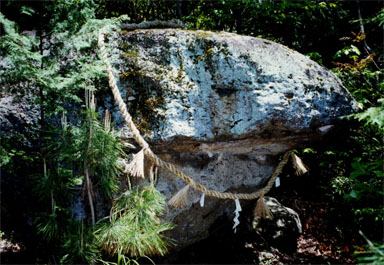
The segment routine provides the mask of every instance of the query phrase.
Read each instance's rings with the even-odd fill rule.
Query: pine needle
[[[186,185],[185,187],[180,190],[169,200],[168,205],[173,207],[175,208],[179,208],[184,207],[188,205],[188,195],[189,185]]]
[[[254,210],[254,215],[255,217],[259,217],[265,219],[273,219],[273,216],[269,208],[265,202],[264,197],[265,196],[261,196],[258,200],[256,204],[256,206]]]
[[[296,171],[296,175],[300,175],[304,174],[308,172],[308,168],[307,167],[303,162],[296,154],[292,153],[292,157],[293,165]]]
[[[144,171],[144,150],[143,148],[140,152],[135,155],[136,154],[133,154],[133,158],[131,162],[126,166],[125,171],[126,172],[130,174],[132,176],[145,178]]]
[[[161,193],[152,186],[141,186],[136,189],[130,190],[125,192],[115,199],[110,214],[110,222],[99,222],[94,233],[97,244],[109,255],[118,255],[118,253],[134,257],[143,257],[166,254],[168,246],[173,245],[173,240],[164,236],[164,232],[173,228],[173,225],[167,222],[161,222],[159,217],[164,215],[165,198]]]

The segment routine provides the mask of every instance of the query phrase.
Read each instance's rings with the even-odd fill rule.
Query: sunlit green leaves
[[[21,14],[24,14],[30,16],[34,15],[36,13],[34,9],[28,6],[22,6],[21,9]]]
[[[35,39],[26,35],[17,34],[16,24],[6,19],[2,13],[0,13],[0,23],[4,29],[4,33],[0,37],[0,47],[2,51],[0,55],[8,57],[5,62],[4,69],[0,69],[1,76],[0,83],[8,82],[9,83],[16,83],[22,81],[34,81],[38,74],[38,67],[42,61],[42,56],[36,51],[38,48],[38,41]]]
[[[364,112],[354,115],[354,117],[361,121],[365,121],[365,122],[368,126],[369,124],[377,126],[382,130],[384,129],[384,98],[383,98],[378,100],[378,103],[382,104],[376,107],[371,107],[364,111]]]
[[[337,59],[343,56],[347,56],[348,57],[354,61],[356,62],[361,54],[360,50],[357,47],[353,45],[349,45],[338,51],[336,53],[333,57],[335,59]]]

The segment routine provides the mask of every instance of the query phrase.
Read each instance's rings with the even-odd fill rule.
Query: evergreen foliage
[[[130,256],[139,257],[157,255],[164,255],[167,251],[168,244],[160,233],[172,229],[171,223],[161,223],[159,218],[164,212],[165,198],[153,185],[136,188],[125,192],[118,197],[114,202],[109,219],[110,222],[101,224],[96,232],[98,243],[104,251],[111,255],[115,255],[119,253]]]
[[[1,69],[2,77],[0,81],[3,87],[14,88],[1,93],[14,93],[22,96],[25,92],[25,88],[20,81],[32,86],[31,92],[41,109],[41,115],[43,152],[42,163],[44,170],[40,176],[35,176],[35,192],[47,210],[36,218],[37,230],[42,237],[60,247],[61,262],[70,263],[79,262],[93,264],[101,261],[101,256],[92,227],[97,219],[97,199],[109,204],[118,193],[121,173],[118,161],[126,157],[110,122],[100,123],[94,100],[93,91],[97,91],[103,86],[107,88],[105,66],[96,54],[97,36],[101,28],[111,30],[127,17],[99,20],[94,18],[95,4],[91,1],[55,1],[36,11],[31,8],[22,8],[30,14],[47,14],[51,16],[48,23],[39,25],[42,33],[38,37],[18,34],[15,23],[8,20],[1,13],[0,21],[6,33],[1,37],[2,58],[7,58]],[[81,220],[87,216],[73,212],[72,208],[75,201],[82,193],[87,197],[88,218]],[[81,115],[73,112],[83,101],[86,109]],[[12,158],[4,155],[8,153],[7,146],[1,148],[5,158]],[[82,91],[88,91],[84,101],[81,99]],[[160,232],[166,229],[165,225],[152,233]],[[60,129],[56,120],[62,115]],[[165,253],[166,249],[164,244],[159,252]],[[162,244],[160,235],[156,243]],[[67,114],[70,118],[71,122],[67,122]],[[81,121],[74,124],[73,120]],[[141,251],[146,251],[144,245]]]
[[[91,228],[85,225],[82,221],[75,221],[71,221],[68,228],[70,232],[65,234],[63,241],[63,249],[66,254],[61,258],[60,263],[63,264],[73,264],[77,263],[86,264],[96,264],[100,262],[101,256],[100,249],[98,249],[95,243],[95,236]]]
[[[122,173],[118,162],[125,156],[110,123],[105,119],[103,125],[99,122],[98,115],[95,111],[95,105],[92,93],[87,93],[87,106],[82,124],[78,127],[71,127],[63,115],[61,133],[55,137],[61,140],[47,147],[47,155],[51,158],[42,177],[36,178],[36,191],[44,203],[50,202],[51,210],[41,214],[37,221],[38,232],[46,239],[61,244],[63,253],[62,262],[82,262],[93,264],[101,259],[101,249],[111,256],[116,255],[143,256],[159,254],[164,255],[167,250],[167,244],[161,233],[173,227],[168,223],[161,223],[158,216],[163,215],[165,204],[164,198],[153,186],[127,191],[117,197],[119,189],[119,177]],[[87,225],[84,221],[77,221],[78,217],[71,211],[74,195],[78,198],[82,192],[87,197],[91,220],[91,224]],[[104,198],[104,202],[113,201],[113,205],[109,221],[103,222],[99,229],[94,232],[92,228],[97,219],[97,204],[96,199]]]
[[[17,28],[15,23],[5,18],[5,16],[0,12],[0,23],[3,27],[3,33],[0,37],[0,45],[1,49],[0,56],[8,59],[5,67],[0,68],[1,75],[0,82],[3,83],[7,82],[13,84],[21,82],[39,80],[44,77],[39,74],[39,66],[42,61],[42,56],[38,52],[38,40],[18,33]],[[6,92],[0,90],[0,92]]]

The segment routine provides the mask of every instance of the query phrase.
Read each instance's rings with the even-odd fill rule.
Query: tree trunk
[[[177,15],[179,20],[183,19],[182,18],[182,0],[177,0]]]
[[[39,86],[40,107],[40,128],[41,130],[40,135],[41,143],[41,147],[44,147],[44,142],[41,140],[44,139],[45,123],[45,115],[44,104],[45,100],[44,93],[44,89],[42,85]],[[38,32],[40,41],[39,45],[39,49],[40,55],[43,55],[43,34],[41,28]],[[43,63],[41,62],[40,68],[43,69],[44,67]],[[43,152],[44,148],[41,148],[41,152]]]
[[[95,216],[94,205],[92,195],[92,186],[91,182],[87,165],[84,165],[84,173],[86,182],[86,186],[87,194],[89,202],[91,214],[92,226],[96,225],[95,224]]]
[[[361,0],[356,0],[357,10],[359,22],[360,28],[360,32],[365,35],[365,31],[363,22],[361,14],[360,1]],[[372,51],[371,49],[368,45],[366,41],[366,39],[364,36],[363,43],[364,47],[369,55],[370,53],[371,55]]]

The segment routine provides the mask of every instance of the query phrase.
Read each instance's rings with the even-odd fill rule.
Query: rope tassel
[[[106,132],[110,132],[113,127],[111,125],[111,115],[108,109],[105,111],[104,122],[104,128]]]
[[[300,175],[304,174],[308,172],[308,168],[307,167],[303,162],[296,154],[292,153],[291,152],[292,156],[293,165],[296,171],[296,175]]]
[[[135,155],[136,154],[133,154],[133,158],[131,162],[126,166],[125,171],[125,172],[130,174],[131,176],[140,177],[144,178],[144,150],[143,148],[140,152]]]
[[[174,195],[173,195],[171,199],[169,200],[168,205],[173,207],[175,208],[179,208],[184,207],[188,205],[188,195],[189,185],[186,185],[185,187],[180,190]]]
[[[254,217],[259,217],[265,219],[273,219],[273,216],[271,212],[264,199],[264,198],[263,194],[258,200],[256,204],[256,206],[254,210]]]

